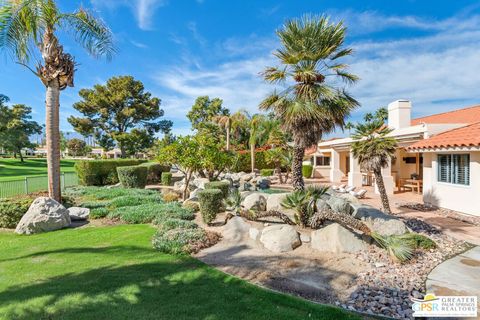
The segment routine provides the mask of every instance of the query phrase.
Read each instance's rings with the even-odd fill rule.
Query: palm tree
[[[381,169],[388,167],[391,161],[394,157],[397,145],[395,139],[387,136],[391,131],[383,122],[381,118],[373,121],[362,124],[357,124],[355,128],[355,132],[352,138],[356,140],[352,144],[352,151],[353,155],[358,161],[361,167],[365,170],[373,172],[381,198],[384,212],[391,214],[391,210],[382,175]]]
[[[341,84],[353,84],[359,78],[347,71],[348,65],[338,62],[339,59],[348,56],[352,53],[352,49],[343,47],[347,28],[341,23],[331,23],[328,17],[305,16],[300,19],[289,20],[277,33],[283,46],[274,53],[282,66],[266,68],[262,74],[266,82],[286,84],[286,89],[280,92],[274,92],[260,103],[260,109],[273,111],[277,119],[281,121],[285,131],[293,134],[294,149],[292,169],[293,175],[293,185],[296,190],[304,190],[304,183],[302,173],[302,165],[305,149],[317,143],[323,134],[333,131],[336,126],[343,127],[345,119],[359,103],[349,95]]]
[[[226,131],[226,150],[229,151],[230,149],[230,137],[232,120],[232,116],[228,115],[218,115],[220,116],[215,116],[212,121],[223,127],[224,127]]]
[[[250,149],[251,161],[251,172],[253,173],[255,169],[255,149],[257,142],[259,139],[262,132],[260,131],[261,127],[263,120],[264,120],[262,115],[256,114],[252,116],[251,116],[249,120],[250,121],[249,140]]]
[[[36,75],[46,87],[46,136],[47,148],[48,184],[49,196],[57,201],[61,201],[60,172],[60,143],[59,120],[59,105],[60,91],[68,87],[73,87],[76,63],[73,57],[64,51],[58,40],[56,34],[59,30],[74,33],[76,41],[95,57],[105,56],[110,59],[114,51],[111,31],[101,21],[96,19],[84,9],[80,9],[72,13],[64,13],[60,12],[54,0],[9,0],[2,2],[0,9],[0,48],[10,51],[16,62],[26,67]],[[37,61],[35,70],[27,65],[38,50],[41,55],[41,61]]]

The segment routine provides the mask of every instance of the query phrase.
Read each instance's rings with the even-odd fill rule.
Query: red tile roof
[[[418,125],[423,123],[432,124],[444,124],[448,123],[453,124],[460,124],[462,123],[469,124],[477,122],[480,122],[480,105],[479,105],[469,107],[432,115],[414,119],[411,120],[411,125]]]
[[[439,149],[461,147],[480,147],[480,121],[463,127],[447,131],[439,134],[427,139],[419,141],[407,147],[407,150],[412,151],[420,149]]]

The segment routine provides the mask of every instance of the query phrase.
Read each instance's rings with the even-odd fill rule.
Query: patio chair
[[[349,187],[345,188],[346,192],[348,193],[355,190],[356,187],[354,186],[347,186]]]
[[[358,192],[352,191],[349,192],[350,194],[359,199],[364,198],[366,193],[367,193],[367,190],[363,189],[359,190]]]
[[[344,184],[337,186],[333,185],[332,188],[333,190],[338,191],[340,189],[344,189],[346,185]]]

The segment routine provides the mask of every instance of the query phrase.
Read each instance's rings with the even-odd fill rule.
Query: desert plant
[[[207,242],[207,235],[204,230],[199,228],[191,229],[178,228],[170,230],[165,231],[159,229],[152,240],[154,248],[162,252],[170,254],[175,254],[179,255],[192,253],[195,247],[196,248],[199,242]]]
[[[222,191],[222,195],[223,199],[226,199],[228,197],[230,186],[230,182],[226,181],[215,181],[211,182],[205,183],[205,189],[217,189]]]
[[[175,218],[161,216],[156,219],[154,223],[158,225],[161,230],[166,231],[179,228],[184,229],[194,229],[198,227],[197,225],[194,221],[186,220]]]
[[[177,193],[173,192],[169,192],[163,195],[163,201],[167,202],[175,202],[179,200],[180,198],[180,197]]]
[[[274,173],[274,169],[261,169],[260,172],[261,176],[268,177],[268,176],[272,176]]]
[[[408,242],[413,248],[429,249],[433,249],[437,247],[436,243],[431,239],[428,237],[424,235],[413,232],[409,232],[402,235],[398,236],[401,240]]]
[[[221,190],[217,189],[205,189],[198,193],[200,205],[200,211],[204,222],[209,224],[215,219],[217,214],[222,206],[223,194]]]
[[[309,164],[310,165],[302,165],[302,174],[304,178],[311,178],[313,171],[313,166]]]
[[[307,193],[303,190],[296,190],[286,196],[284,200],[281,202],[281,206],[286,209],[295,209],[295,222],[300,225],[304,226],[307,225],[308,217],[307,218],[308,204],[308,197]]]
[[[231,191],[229,195],[230,196],[226,199],[226,203],[228,207],[238,215],[239,213],[242,209],[242,204],[243,198],[240,191],[237,189],[233,189],[232,193]]]
[[[184,208],[193,212],[198,212],[200,210],[199,203],[194,201],[186,201],[182,204],[182,208]]]
[[[162,172],[161,177],[161,184],[165,186],[169,186],[171,185],[172,177],[172,173],[168,172]]]
[[[126,166],[124,167],[118,167],[117,170],[119,180],[124,187],[131,188],[141,188],[141,189],[145,188],[147,182],[147,178],[148,170],[145,166]]]
[[[90,213],[89,218],[94,219],[98,219],[107,217],[110,211],[108,208],[104,207],[99,207],[91,209]]]

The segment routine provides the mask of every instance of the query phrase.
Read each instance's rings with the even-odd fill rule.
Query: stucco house
[[[382,172],[388,194],[403,191],[422,192],[424,202],[441,207],[473,215],[480,216],[480,208],[476,199],[480,197],[480,105],[419,118],[411,119],[412,102],[405,100],[398,100],[388,104],[388,126],[394,130],[389,134],[397,140],[398,146],[395,159]],[[372,176],[369,172],[363,172],[351,153],[350,146],[353,140],[349,138],[342,138],[318,142],[317,151],[313,154],[314,176],[326,178],[333,183],[339,183],[343,182],[356,187],[361,187],[365,185],[376,185]]]

